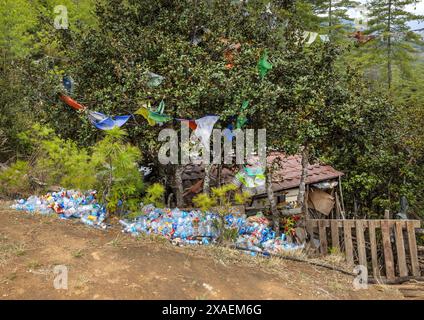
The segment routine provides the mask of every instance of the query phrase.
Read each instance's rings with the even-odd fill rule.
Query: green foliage
[[[0,9],[0,48],[4,55],[21,57],[28,54],[33,36],[29,31],[37,24],[36,14],[30,2],[25,0],[3,0]]]
[[[28,162],[19,160],[6,169],[0,171],[0,193],[8,196],[27,195],[31,188],[29,176],[30,171],[30,167]]]
[[[231,205],[230,198],[231,192],[238,190],[237,186],[233,184],[226,184],[219,187],[214,187],[211,189],[213,197],[215,200],[219,205],[219,206],[228,207]]]
[[[364,69],[364,74],[375,81],[373,84],[377,86],[384,84],[386,88],[392,89],[393,77],[393,73],[399,72],[404,76],[410,76],[412,73],[413,63],[416,59],[417,48],[423,44],[420,36],[412,31],[408,23],[412,21],[422,20],[424,16],[411,12],[410,6],[416,3],[416,0],[406,0],[402,1],[392,0],[370,0],[367,5],[369,11],[368,16],[369,17],[367,33],[376,36],[376,39],[370,41],[364,45],[358,47],[354,52],[355,59]],[[392,93],[397,92],[393,89]]]
[[[239,188],[233,184],[227,184],[220,187],[215,187],[211,189],[213,195],[209,196],[208,194],[202,193],[195,196],[192,201],[194,205],[205,211],[212,210],[218,214],[219,218],[214,221],[214,225],[219,231],[219,235],[218,242],[227,241],[234,241],[237,237],[237,229],[225,228],[225,217],[230,211],[232,194]],[[234,195],[234,199],[237,204],[243,204],[250,198],[250,194],[246,193],[237,193]]]
[[[223,241],[231,242],[235,242],[237,239],[239,235],[238,233],[238,229],[236,228],[225,228],[221,229],[222,233],[221,237]]]
[[[127,133],[119,128],[115,128],[106,132],[105,138],[96,144],[92,149],[91,162],[95,170],[96,180],[95,188],[100,196],[100,201],[107,202],[107,209],[111,212],[116,211],[121,200],[130,210],[136,210],[143,185],[142,178],[138,171],[137,164],[141,157],[141,154],[138,148],[123,141]]]
[[[200,193],[193,198],[192,201],[195,206],[199,208],[203,211],[207,211],[217,204],[216,200],[208,195],[209,194],[201,193]]]
[[[407,196],[413,212],[424,214],[422,191],[424,178],[423,131],[423,64],[415,59],[422,48],[416,34],[410,32],[407,22],[415,17],[404,10],[413,0],[392,1],[391,32],[388,28],[388,1],[372,0],[370,27],[380,38],[365,45],[349,48],[348,26],[343,25],[347,8],[354,5],[351,0],[331,1],[332,10],[330,27],[329,0],[271,1],[271,9],[276,18],[277,28],[270,27],[264,15],[267,0],[247,1],[194,1],[62,0],[4,0],[0,9],[0,163],[12,158],[29,160],[30,175],[46,183],[85,188],[102,188],[102,195],[110,194],[111,205],[115,210],[122,193],[134,207],[140,185],[133,164],[138,155],[136,150],[123,142],[124,136],[107,137],[114,152],[101,143],[101,133],[89,123],[84,113],[77,113],[57,99],[56,93],[61,90],[61,78],[65,73],[71,75],[77,82],[73,97],[91,109],[112,115],[132,113],[147,96],[152,105],[158,105],[163,98],[167,106],[166,113],[178,118],[197,118],[209,113],[219,114],[223,123],[238,112],[243,101],[249,100],[246,116],[249,128],[267,128],[267,147],[285,151],[290,154],[298,152],[301,146],[308,146],[312,156],[323,159],[345,173],[343,181],[347,211],[352,211],[354,202],[360,205],[359,215],[381,214],[387,206],[396,211],[400,195]],[[157,165],[158,132],[162,127],[150,127],[143,118],[137,116],[137,126],[128,126],[128,135],[125,139],[142,150],[144,159]],[[54,5],[62,4],[68,7],[69,30],[54,30]],[[307,48],[300,42],[304,30],[332,34],[331,42],[325,44],[318,40]],[[257,70],[257,62],[265,48],[273,68],[261,82]],[[224,53],[229,44],[241,43],[240,51],[234,54],[234,68],[227,69]],[[53,133],[30,133],[25,140],[20,132],[32,131],[34,122],[46,123],[59,135],[54,137]],[[388,99],[381,87],[387,77],[387,64],[390,59],[392,63],[393,78],[391,94]],[[147,71],[166,77],[159,87],[148,87]],[[230,201],[220,193],[213,205],[206,197],[202,200],[207,208]],[[190,43],[195,34],[202,37],[202,42],[195,46]],[[391,55],[386,54],[391,37]],[[37,137],[40,142],[33,144],[30,140]],[[118,178],[110,182],[110,173]],[[119,181],[123,181],[122,189],[118,188]]]
[[[143,204],[152,204],[156,207],[163,208],[164,206],[163,199],[165,191],[165,189],[163,185],[159,183],[155,183],[146,188],[146,194],[143,199]]]
[[[239,205],[243,205],[247,203],[251,198],[252,197],[251,193],[247,192],[248,191],[245,191],[241,192],[237,192],[234,196],[234,201]]]
[[[31,130],[21,133],[19,137],[22,143],[30,152],[31,167],[30,171],[27,162],[19,162],[4,172],[4,179],[11,180],[10,175],[30,175],[41,181],[47,186],[56,184],[66,188],[85,190],[95,189],[98,193],[100,201],[106,203],[109,212],[115,212],[119,209],[137,210],[140,199],[143,183],[141,176],[138,170],[137,163],[141,158],[141,154],[138,148],[124,142],[126,132],[118,128],[106,132],[106,136],[91,148],[78,147],[75,142],[63,139],[56,135],[53,130],[35,123]],[[147,197],[155,201],[159,193],[163,192],[163,188],[154,185]]]
[[[340,35],[341,34],[345,35],[345,33],[341,32],[351,28],[346,25],[345,21],[354,20],[348,16],[348,10],[355,7],[361,3],[359,1],[343,0],[316,0],[311,2],[312,9],[315,15],[316,22],[320,24],[321,32],[325,33],[329,33],[333,36],[336,32]]]
[[[65,140],[56,135],[52,129],[36,123],[31,129],[18,135],[23,145],[25,145],[32,155],[32,175],[43,182],[48,186],[57,184],[67,188],[74,188],[82,190],[86,190],[93,189],[96,185],[95,169],[90,155],[87,149],[78,147],[75,142],[69,140]]]

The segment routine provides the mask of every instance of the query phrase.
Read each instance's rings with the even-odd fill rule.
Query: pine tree
[[[389,91],[392,87],[394,67],[399,67],[399,71],[407,72],[414,57],[415,50],[413,45],[421,42],[420,37],[412,31],[408,25],[408,22],[424,19],[424,16],[407,11],[407,6],[416,4],[418,0],[371,0],[367,6],[369,11],[368,15],[369,19],[368,23],[369,27],[368,33],[377,36],[375,40],[370,42],[368,53],[368,58],[372,61],[385,61],[387,76],[387,84]]]
[[[329,34],[333,34],[337,30],[341,30],[346,28],[346,21],[349,21],[353,19],[348,15],[348,9],[356,7],[360,4],[358,1],[346,0],[312,0],[311,3],[315,14],[319,19],[320,25],[325,27],[324,28]]]

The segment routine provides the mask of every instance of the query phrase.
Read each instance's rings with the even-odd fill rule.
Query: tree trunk
[[[307,168],[309,163],[308,159],[309,157],[309,153],[307,147],[304,147],[301,154],[302,155],[301,164],[302,166],[301,175],[299,187],[299,191],[297,201],[300,207],[303,209],[305,208],[305,194],[306,186],[307,172]]]
[[[269,201],[272,216],[274,231],[276,232],[276,236],[280,236],[280,216],[277,207],[275,199],[273,190],[272,189],[272,180],[273,168],[273,164],[271,164],[267,169],[266,180],[268,201]]]
[[[387,62],[388,82],[388,88],[390,92],[392,81],[392,51],[391,34],[392,14],[392,0],[389,0],[388,5],[388,22],[387,29],[388,33],[387,52],[388,57]]]
[[[184,171],[184,165],[176,165],[174,178],[177,207],[180,207],[178,208],[184,207],[184,200],[183,195],[184,191],[182,175]]]
[[[212,165],[210,164],[206,164],[205,167],[205,173],[203,185],[203,193],[208,194],[210,193],[210,177]]]

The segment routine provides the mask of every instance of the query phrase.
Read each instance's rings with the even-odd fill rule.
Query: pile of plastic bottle
[[[72,190],[62,190],[58,192],[47,193],[46,195],[40,197],[36,196],[31,196],[27,199],[21,199],[16,201],[11,207],[11,208],[32,213],[38,213],[44,215],[49,215],[58,214],[60,218],[65,219],[78,218],[84,223],[91,226],[105,229],[106,225],[104,222],[106,214],[106,211],[104,207],[97,203],[95,190],[84,193]]]
[[[176,208],[172,209],[166,208],[157,208],[152,205],[141,206],[141,214],[133,220],[119,220],[124,232],[136,236],[142,234],[153,234],[163,236],[175,244],[190,245],[200,244],[207,245],[216,242],[219,236],[219,231],[216,226],[219,216],[215,213],[198,210],[186,211]],[[58,214],[60,218],[66,219],[77,218],[87,225],[104,229],[108,226],[104,222],[106,214],[105,208],[96,201],[96,191],[83,193],[72,190],[61,190],[63,191],[48,193],[41,197],[31,196],[27,199],[19,199],[11,207],[17,210],[46,215]],[[248,217],[244,214],[232,214],[225,215],[225,228],[236,230],[238,235],[235,243],[238,248],[246,250],[254,254],[259,253],[263,254],[276,253],[283,251],[300,249],[304,246],[288,242],[283,233],[279,238],[269,226],[269,221],[259,213],[255,216]]]
[[[199,210],[185,211],[177,209],[156,208],[152,205],[142,206],[141,215],[133,220],[120,220],[124,232],[129,233],[135,236],[142,234],[155,234],[164,236],[175,244],[201,244],[206,245],[216,242],[219,232],[214,221],[219,218],[216,214],[209,212],[203,212]],[[274,231],[270,228],[268,219],[260,215],[249,217],[243,214],[228,214],[225,218],[225,228],[237,230],[238,236],[236,242],[236,247],[255,253],[277,253],[283,251],[299,249],[304,246],[287,242],[284,234],[277,238]]]

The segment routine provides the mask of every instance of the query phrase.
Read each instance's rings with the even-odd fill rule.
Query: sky
[[[418,14],[424,15],[424,0],[420,0],[419,2],[418,0],[416,5],[409,5],[408,8],[409,11]],[[408,23],[412,30],[421,29],[419,28],[424,28],[424,22],[413,21],[413,22]],[[350,14],[353,18],[358,16],[358,12],[352,11],[351,10]],[[368,0],[360,0],[358,1],[365,4]]]

